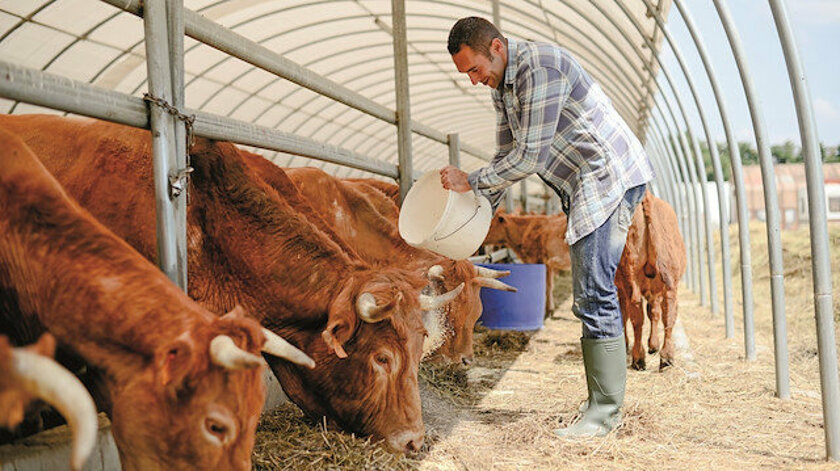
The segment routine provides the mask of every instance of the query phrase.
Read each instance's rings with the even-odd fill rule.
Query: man
[[[614,278],[635,207],[644,195],[646,183],[654,177],[651,165],[641,145],[601,89],[568,52],[554,45],[505,39],[490,21],[470,16],[458,21],[449,32],[448,49],[459,72],[467,74],[474,85],[480,83],[491,88],[491,95],[497,114],[497,151],[490,165],[468,174],[450,165],[440,171],[443,187],[459,192],[474,191],[488,197],[496,206],[507,187],[535,173],[560,196],[568,221],[566,236],[572,258],[573,312],[582,322],[581,342],[589,396],[586,408],[578,423],[554,432],[563,437],[603,436],[620,424],[626,377],[624,337]]]

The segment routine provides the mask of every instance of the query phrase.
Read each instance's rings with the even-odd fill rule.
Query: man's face
[[[497,88],[503,80],[506,64],[506,50],[501,40],[494,38],[490,45],[489,51],[490,57],[476,51],[467,45],[462,45],[459,51],[451,57],[458,71],[468,75],[473,85],[480,83],[491,88]]]

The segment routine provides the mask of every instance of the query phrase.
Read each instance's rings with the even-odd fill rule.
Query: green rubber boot
[[[626,379],[625,346],[623,337],[601,339],[591,339],[581,338],[581,344],[589,394],[588,406],[578,422],[566,428],[555,430],[555,434],[562,437],[581,437],[604,436],[621,424],[621,408],[624,398]]]

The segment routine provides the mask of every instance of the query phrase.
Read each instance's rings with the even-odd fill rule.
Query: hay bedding
[[[254,469],[435,470],[672,469],[676,470],[713,469],[837,469],[839,465],[825,462],[818,364],[814,328],[807,231],[784,233],[787,311],[793,399],[785,402],[775,398],[769,282],[766,278],[766,241],[760,225],[751,229],[758,360],[744,362],[739,274],[733,276],[736,307],[736,338],[723,340],[723,316],[698,305],[698,298],[682,286],[679,327],[685,334],[677,349],[677,364],[664,372],[629,370],[624,425],[609,437],[570,442],[555,438],[551,430],[574,420],[580,403],[585,397],[585,383],[579,345],[579,322],[571,315],[566,279],[559,280],[559,308],[543,329],[533,334],[502,333],[480,329],[476,332],[476,363],[470,368],[424,364],[420,374],[427,438],[422,451],[412,456],[392,455],[368,441],[309,422],[290,404],[262,420],[254,456]],[[838,286],[840,229],[831,228],[835,307],[840,299]],[[738,267],[737,246],[733,246],[733,267]],[[654,354],[647,364],[658,365]]]

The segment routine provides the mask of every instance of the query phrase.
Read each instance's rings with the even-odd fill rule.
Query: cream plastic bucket
[[[465,259],[474,253],[484,240],[489,229],[492,216],[492,207],[487,199],[472,192],[460,193],[442,188],[439,171],[430,171],[423,175],[414,185],[408,193],[401,207],[398,226],[401,237],[411,246],[427,249],[456,260]]]

